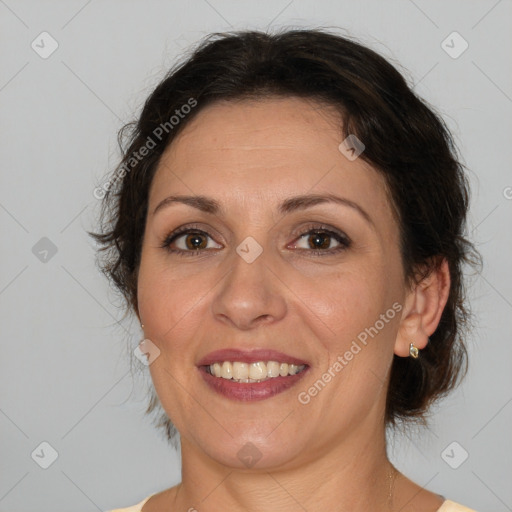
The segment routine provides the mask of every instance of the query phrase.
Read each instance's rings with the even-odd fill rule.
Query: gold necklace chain
[[[391,468],[388,475],[389,482],[388,503],[388,507],[391,512],[393,510],[393,506],[394,488],[395,482],[398,472],[395,467],[391,463]],[[176,491],[174,497],[174,505],[176,505],[176,502],[181,485],[176,486]]]

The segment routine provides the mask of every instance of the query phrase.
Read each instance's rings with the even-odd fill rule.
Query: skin
[[[382,175],[359,158],[351,162],[337,149],[342,140],[340,119],[333,109],[299,98],[271,98],[257,101],[219,102],[202,109],[165,151],[152,183],[138,279],[138,314],[146,335],[161,351],[149,369],[162,406],[182,435],[182,483],[150,498],[142,512],[168,510],[229,511],[295,511],[302,507],[310,512],[330,510],[358,512],[371,510],[436,511],[444,500],[399,474],[395,477],[392,504],[389,499],[391,466],[386,455],[384,415],[386,394],[393,354],[408,358],[411,340],[421,350],[435,330],[448,297],[449,273],[445,262],[425,280],[411,288],[405,282],[399,248],[399,229]],[[203,381],[195,364],[210,351],[227,348],[272,348],[308,361],[311,370],[295,387],[266,400],[254,402],[234,402],[215,393]],[[402,308],[306,406],[298,401],[298,394],[312,386],[350,347],[357,335],[373,324],[397,302]],[[205,249],[185,258],[160,247],[171,230],[192,223],[210,235],[199,239]],[[331,193],[348,199],[368,213],[370,221],[350,206],[327,203],[280,216],[276,206],[287,197],[312,193]],[[353,243],[338,253],[315,257],[315,235],[300,236],[311,223],[344,232]],[[155,208],[167,195],[209,195],[221,204],[225,215],[212,215],[183,204],[173,204],[152,215]],[[262,246],[263,253],[250,265],[236,253],[237,246],[250,235]],[[249,441],[263,454],[255,466],[247,468],[236,454]],[[173,242],[172,247],[186,249],[187,234]],[[336,239],[327,237],[326,250],[340,246]]]

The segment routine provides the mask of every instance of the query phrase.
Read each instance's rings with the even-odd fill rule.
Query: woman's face
[[[346,446],[360,447],[366,438],[382,434],[387,382],[406,291],[399,248],[399,232],[386,191],[384,178],[367,164],[338,148],[343,139],[337,114],[318,104],[295,98],[224,102],[205,107],[164,152],[151,186],[138,283],[139,314],[147,337],[161,352],[149,368],[161,404],[182,435],[182,446],[234,468],[251,467],[257,459],[256,468],[292,467]],[[206,374],[205,360],[221,364],[211,369],[229,376],[230,362],[246,363],[235,365],[237,376],[271,377],[262,383],[239,382]],[[272,377],[293,362],[307,364],[300,374]],[[203,202],[162,201],[171,196],[199,196],[209,199]],[[341,201],[315,201],[303,196],[337,196]],[[168,237],[180,227],[191,231]],[[221,354],[211,354],[220,350],[241,351]]]

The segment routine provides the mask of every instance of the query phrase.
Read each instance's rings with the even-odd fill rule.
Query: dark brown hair
[[[129,310],[137,311],[137,277],[148,202],[148,192],[162,152],[203,107],[217,101],[252,98],[263,99],[270,96],[301,97],[335,107],[342,117],[340,132],[344,137],[354,133],[366,146],[360,157],[385,176],[400,229],[404,274],[410,284],[427,275],[444,259],[448,261],[451,279],[449,297],[438,327],[418,359],[395,357],[392,366],[386,409],[386,424],[396,425],[397,419],[424,419],[431,403],[455,387],[467,369],[467,354],[464,341],[469,319],[463,280],[463,264],[479,264],[479,255],[465,236],[469,188],[452,137],[440,116],[413,92],[397,69],[381,56],[352,39],[319,29],[301,29],[271,34],[255,31],[244,31],[210,35],[183,61],[172,68],[147,99],[139,118],[121,129],[117,137],[122,153],[122,161],[107,181],[94,192],[97,197],[102,198],[101,233],[90,233],[101,246],[98,255],[101,269],[121,293]],[[163,414],[158,425],[165,427],[170,442],[175,430],[169,419]],[[147,413],[161,406],[153,390]]]

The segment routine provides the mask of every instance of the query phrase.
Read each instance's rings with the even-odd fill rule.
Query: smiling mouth
[[[306,369],[307,365],[298,365],[291,363],[280,363],[276,361],[261,361],[249,363],[234,361],[223,361],[204,366],[204,370],[210,375],[214,377],[240,383],[255,383],[264,382],[275,378],[292,376],[301,373]]]

